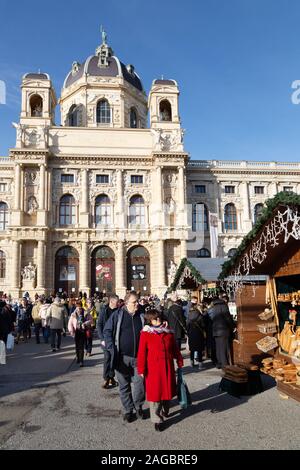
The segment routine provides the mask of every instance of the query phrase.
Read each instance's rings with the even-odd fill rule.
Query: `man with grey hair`
[[[67,311],[65,307],[61,302],[59,297],[56,297],[47,312],[46,317],[46,324],[50,326],[52,352],[56,352],[56,347],[59,351],[61,344],[61,338],[62,330],[66,327],[68,316]],[[57,345],[56,342],[56,336],[57,338]]]
[[[118,303],[119,299],[118,295],[114,294],[109,297],[109,304],[104,304],[100,312],[97,324],[98,334],[100,339],[100,343],[103,348],[104,354],[103,373],[104,383],[101,388],[108,389],[110,385],[114,388],[117,384],[114,378],[115,374],[114,369],[111,364],[111,355],[110,351],[106,347],[105,342],[103,334],[104,327],[106,323],[110,317],[118,308]]]
[[[137,357],[140,335],[144,325],[144,315],[138,311],[138,295],[134,292],[130,292],[124,298],[125,303],[124,307],[120,308],[112,314],[106,323],[103,332],[106,348],[110,351],[112,359],[112,363],[116,371],[119,387],[120,398],[124,409],[124,421],[132,422],[134,418],[134,409],[136,412],[136,417],[140,419],[144,419],[144,413],[142,408],[145,398],[144,385],[143,378],[137,373]],[[131,383],[134,387],[131,391]]]

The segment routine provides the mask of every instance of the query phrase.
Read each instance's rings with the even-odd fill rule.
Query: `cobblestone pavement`
[[[60,352],[52,353],[48,345],[42,344],[36,345],[33,337],[29,343],[16,345],[14,351],[8,354],[7,365],[0,365],[0,449],[100,449],[104,450],[125,449],[129,450],[142,449],[180,450],[191,449],[300,449],[300,403],[291,399],[285,400],[280,397],[273,381],[263,376],[264,392],[254,396],[235,398],[218,390],[222,373],[205,362],[205,371],[196,371],[191,368],[186,353],[184,375],[192,395],[193,404],[187,410],[181,411],[174,399],[165,430],[161,433],[155,432],[149,419],[127,423],[122,421],[118,389],[101,390],[103,356],[98,339],[94,341],[93,355],[85,361],[85,367],[81,368],[75,363],[73,339],[68,336],[64,339]],[[147,402],[144,409],[149,411]]]

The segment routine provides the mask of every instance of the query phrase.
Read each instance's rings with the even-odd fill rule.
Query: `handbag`
[[[6,346],[7,351],[8,350],[13,350],[14,348],[14,338],[12,334],[10,334],[12,333],[8,334]]]
[[[3,340],[0,340],[0,363],[1,365],[5,365],[6,363],[6,349],[5,344]]]
[[[87,339],[88,337],[88,339],[92,337],[92,330],[89,328],[88,327],[85,331],[85,335]]]
[[[177,393],[179,404],[180,405],[182,409],[186,409],[192,402],[190,393],[186,383],[183,377],[182,369],[177,369]]]

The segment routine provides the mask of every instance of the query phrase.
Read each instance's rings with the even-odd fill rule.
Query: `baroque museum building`
[[[42,73],[29,73],[23,76],[20,120],[16,124],[16,146],[9,151],[9,156],[0,158],[0,290],[18,298],[25,291],[42,293],[59,292],[78,293],[115,292],[123,297],[128,289],[162,295],[170,283],[170,272],[184,257],[195,258],[206,264],[217,258],[222,262],[231,255],[260,214],[265,200],[282,190],[300,192],[300,165],[296,163],[191,160],[184,147],[179,111],[179,89],[175,80],[155,79],[147,96],[133,65],[124,65],[114,54],[102,32],[102,43],[84,63],[74,62],[66,78],[58,102],[49,75]],[[55,125],[54,116],[57,101],[61,112],[61,125]],[[217,245],[212,247],[210,220],[213,221]]]

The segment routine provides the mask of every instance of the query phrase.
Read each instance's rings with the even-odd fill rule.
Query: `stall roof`
[[[169,287],[169,291],[174,291],[181,288],[194,289],[198,288],[198,287],[206,282],[196,267],[191,261],[191,259],[183,258],[177,270],[173,281]]]
[[[284,254],[286,254],[287,249],[300,249],[300,196],[294,193],[282,192],[277,194],[274,198],[266,201],[266,205],[261,216],[251,231],[245,236],[236,253],[237,254],[224,264],[220,276],[223,279],[230,275],[237,276],[243,276],[251,274],[272,274],[275,270],[277,264],[282,263]],[[285,245],[284,253],[282,249]]]
[[[207,281],[217,281],[219,276],[222,269],[223,263],[229,258],[188,258],[188,259]]]

